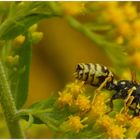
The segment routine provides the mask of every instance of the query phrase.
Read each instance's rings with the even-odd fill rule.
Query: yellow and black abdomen
[[[78,64],[76,68],[75,77],[79,80],[85,81],[85,83],[93,86],[97,86],[96,87],[101,85],[107,77],[111,77],[111,80],[107,82],[109,83],[105,84],[108,85],[112,82],[113,84],[113,75],[111,71],[110,70],[109,71],[107,67],[99,64],[94,64],[90,63],[86,64],[82,63],[80,64]]]

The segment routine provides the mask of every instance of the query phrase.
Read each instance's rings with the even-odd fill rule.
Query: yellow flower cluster
[[[59,103],[64,106],[64,105],[69,104],[67,105],[71,106],[73,101],[72,94],[70,93],[64,92],[60,92],[58,93],[60,97],[58,99]]]
[[[93,97],[91,94],[91,97],[85,96],[85,87],[83,82],[76,81],[73,83],[71,83],[66,86],[63,91],[59,93],[58,103],[62,105],[63,108],[66,104],[67,105],[72,109],[74,108],[79,110],[75,110],[75,112],[72,112],[72,114],[68,116],[67,120],[63,122],[60,126],[60,129],[64,131],[65,132],[71,132],[80,133],[82,129],[84,132],[84,128],[88,129],[89,128],[87,127],[92,125],[92,129],[98,131],[102,134],[103,132],[104,137],[102,138],[136,138],[136,137],[140,131],[140,119],[139,117],[135,117],[130,114],[125,112],[113,111],[115,115],[111,115],[112,112],[108,114],[107,112],[109,111],[109,107],[107,104],[110,98],[110,94],[109,92],[101,91],[100,92],[95,98],[93,102],[92,101]],[[101,132],[99,131],[102,130]]]
[[[104,92],[101,93],[97,95],[99,96],[96,96],[96,98],[93,103],[91,109],[90,113],[89,114],[89,118],[93,118],[101,116],[107,112],[108,110],[107,105],[106,107],[105,101],[107,100],[108,96],[108,94]]]
[[[87,119],[88,118],[84,118],[82,121],[81,118],[79,116],[75,115],[75,116],[72,115],[68,117],[68,120],[67,120],[61,124],[60,129],[65,131],[66,132],[72,131],[73,132],[77,133],[84,128],[87,127],[87,124],[83,124]]]
[[[78,108],[79,111],[82,111],[87,112],[90,108],[91,107],[89,97],[87,97],[87,96],[82,93],[84,93],[84,89],[85,89],[83,85],[85,84],[82,82],[75,81],[74,83],[71,83],[67,85],[65,89],[61,92],[59,92],[59,96],[58,100],[59,104],[64,106],[65,105],[74,106],[72,107]]]
[[[136,138],[136,137],[140,131],[140,118],[138,117],[132,117],[131,115],[124,113],[119,113],[119,112],[113,117],[112,117],[104,112],[106,110],[105,108],[102,113],[102,108],[102,106],[100,112],[101,113],[96,113],[100,111],[98,110],[96,110],[96,112],[92,110],[93,111],[91,112],[96,114],[96,117],[93,115],[92,119],[90,119],[90,122],[93,118],[96,124],[95,126],[94,124],[94,128],[95,130],[97,126],[102,128],[103,130],[104,128],[105,137],[108,138]],[[93,108],[97,108],[96,104],[93,104]],[[98,102],[99,98],[97,98],[96,97],[96,101],[94,102]],[[101,97],[103,94],[96,96],[99,97],[100,97],[101,100]],[[100,109],[100,106],[98,106],[98,109]],[[105,104],[103,105],[106,106]],[[103,101],[105,102],[105,100]]]
[[[88,111],[90,108],[90,102],[89,97],[87,97],[84,95],[78,95],[77,99],[75,101],[75,105],[82,111]]]
[[[137,66],[139,69],[140,65],[140,24],[139,13],[137,9],[136,5],[130,2],[123,3],[115,2],[107,2],[105,5],[103,1],[102,7],[103,6],[104,7],[103,14],[105,18],[105,20],[115,26],[114,30],[115,38],[116,38],[115,41],[119,44],[125,45],[128,48],[126,49],[125,47],[125,49],[130,56],[130,63]]]
[[[85,125],[83,125],[81,119],[80,121],[80,117],[78,116],[70,116],[68,122],[68,123],[71,129],[72,128],[74,132],[75,130],[77,134],[79,131],[85,127],[87,126]]]
[[[118,113],[115,117],[110,117],[109,115],[105,115],[101,116],[98,118],[97,117],[96,123],[97,127],[98,125],[103,129],[104,129],[105,134],[106,136],[104,137],[109,138],[126,138],[126,133],[128,133],[129,129],[132,127],[131,124],[130,123],[130,119],[133,120],[131,117],[131,116],[123,114]],[[131,126],[130,128],[128,128],[129,124]]]
[[[121,127],[123,126],[114,125],[110,125],[112,126],[107,129],[107,134],[109,137],[110,138],[124,138],[125,137],[124,133],[126,130],[126,128]]]

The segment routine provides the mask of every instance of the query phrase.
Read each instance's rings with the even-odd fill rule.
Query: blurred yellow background
[[[89,39],[80,33],[76,31],[69,26],[65,20],[58,18],[54,18],[41,22],[39,25],[39,31],[40,31],[44,33],[44,37],[43,38],[37,46],[33,46],[33,54],[31,70],[30,77],[30,86],[29,95],[27,103],[27,105],[33,104],[32,103],[46,98],[51,94],[57,94],[57,91],[62,89],[65,85],[67,83],[73,80],[74,80],[73,73],[75,69],[75,66],[79,63],[98,63],[102,64],[107,65],[109,64],[109,60],[107,56],[103,53],[101,49],[97,48]]]
[[[70,82],[74,80],[73,73],[75,70],[76,65],[79,63],[98,63],[102,64],[107,65],[109,64],[109,60],[107,56],[103,53],[101,49],[97,48],[89,39],[80,33],[71,28],[64,19],[57,18],[53,18],[41,22],[39,25],[38,31],[42,31],[44,35],[43,38],[38,45],[34,46],[33,47],[32,62],[30,75],[29,94],[28,99],[25,106],[27,107],[36,102],[45,99],[50,95],[55,94],[62,90],[66,83]],[[49,133],[50,133],[45,125],[34,125],[28,130],[27,134],[29,138],[48,138],[50,137]]]

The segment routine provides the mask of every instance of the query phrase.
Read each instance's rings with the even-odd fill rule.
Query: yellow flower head
[[[130,3],[126,3],[123,8],[124,13],[126,16],[128,20],[134,20],[137,16],[137,11],[136,6],[135,6]]]
[[[139,33],[140,33],[140,19],[138,18],[136,19],[135,19],[133,24],[132,25],[133,29],[134,27],[134,32]]]
[[[123,44],[124,42],[124,37],[123,36],[119,36],[118,38],[117,36],[116,42],[119,44]]]
[[[89,113],[90,117],[94,118],[92,117],[98,117],[105,114],[108,110],[107,111],[107,107],[105,103],[105,102],[108,97],[106,93],[104,92],[100,93],[100,94],[96,96],[96,98],[93,103],[91,108],[90,115]]]
[[[84,88],[83,84],[84,86],[84,82],[78,81],[77,80],[73,83],[71,83],[66,86],[66,91],[69,91],[72,95],[76,97],[81,93],[83,92],[85,88]]]
[[[82,111],[88,111],[90,108],[90,102],[89,97],[87,97],[83,95],[80,94],[80,96],[79,94],[75,102],[75,105],[79,107],[78,108]]]
[[[31,35],[33,44],[35,44],[39,43],[39,40],[40,42],[43,37],[43,33],[41,32],[33,32]]]
[[[16,37],[13,42],[14,47],[19,47],[23,44],[25,40],[25,36],[21,35],[20,35]]]
[[[59,94],[58,102],[62,105],[66,105],[67,103],[70,107],[72,105],[73,99],[72,95],[71,94],[64,91],[65,92],[61,92],[57,93]]]
[[[114,120],[107,115],[105,115],[101,116],[97,121],[97,124],[104,128],[104,129],[108,129],[108,127],[110,127],[114,124]]]
[[[140,67],[140,52],[138,51],[137,51],[131,56],[131,60],[130,61],[138,67]]]
[[[126,135],[128,138],[136,138],[140,131],[140,118],[138,117],[134,117],[134,118],[129,120],[129,124],[130,122],[129,127],[127,130]]]
[[[131,25],[127,22],[122,22],[122,23],[118,25],[118,29],[117,29],[119,34],[125,37],[132,36],[132,30]]]
[[[106,1],[105,2],[101,2],[100,1],[99,6],[102,6],[104,8],[112,8],[113,7],[114,8],[118,6],[118,1],[108,1],[110,2]]]
[[[87,126],[85,125],[83,125],[81,121],[79,116],[70,116],[68,121],[69,127],[70,125],[71,130],[75,131],[77,133],[82,129]]]
[[[140,34],[138,34],[132,38],[129,44],[130,44],[131,47],[135,49],[140,49]]]
[[[139,131],[140,133],[140,118],[138,117],[136,117],[130,120],[131,128],[132,129],[136,131]]]
[[[77,15],[83,13],[85,9],[84,5],[86,4],[83,2],[60,2],[61,5],[63,9],[65,14],[72,15]]]
[[[29,32],[33,33],[34,31],[35,33],[38,27],[38,24],[34,24],[29,28]]]
[[[128,121],[130,118],[131,117],[124,114],[118,113],[117,115],[116,113],[115,119],[117,124],[121,125],[125,125]]]
[[[111,125],[111,127],[108,127],[107,132],[108,138],[119,138],[117,139],[122,138],[126,137],[125,136],[124,133],[126,132],[126,128],[125,128],[122,126],[115,125]]]
[[[106,9],[105,14],[106,12],[106,17],[108,21],[116,25],[123,23],[125,21],[125,17],[123,13],[122,9],[121,9],[118,7],[108,7],[110,8]]]

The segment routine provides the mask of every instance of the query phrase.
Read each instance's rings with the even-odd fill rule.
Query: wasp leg
[[[110,76],[106,78],[96,90],[99,91],[105,86],[107,82],[111,80],[111,77]]]
[[[127,114],[128,111],[128,108],[132,103],[134,99],[134,95],[133,97],[132,95],[127,103],[125,108],[124,109],[124,110]]]
[[[131,96],[131,94],[132,94],[134,90],[136,90],[135,86],[134,88],[133,86],[132,88],[128,90],[128,95],[126,99],[124,101],[124,106],[121,110],[120,113],[124,112],[122,111],[126,112],[128,107],[128,105],[130,105],[131,102],[132,104],[131,100],[133,101],[133,97],[132,99],[130,98],[134,96]],[[130,103],[129,102],[130,99]]]
[[[100,94],[101,89],[105,86],[108,81],[110,81],[111,77],[107,77],[101,84],[95,91],[95,94],[92,100],[92,104],[93,104],[95,100],[97,95]]]

